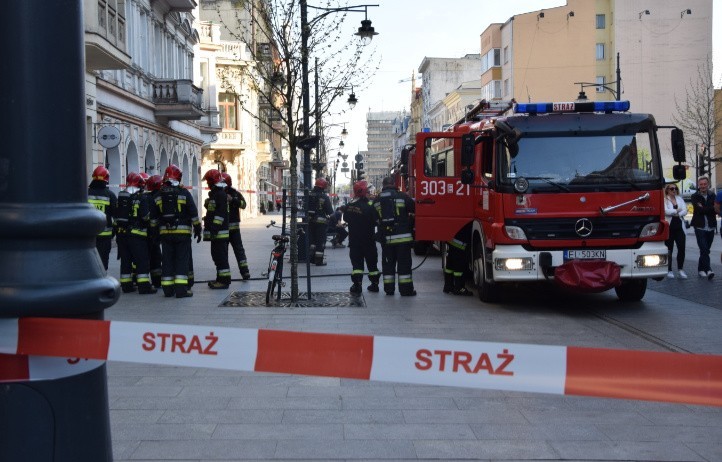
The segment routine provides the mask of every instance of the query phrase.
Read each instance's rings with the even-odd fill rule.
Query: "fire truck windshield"
[[[529,192],[557,192],[592,190],[605,190],[652,189],[657,187],[661,177],[661,169],[654,139],[648,132],[640,132],[635,135],[630,134],[586,136],[582,133],[578,136],[545,136],[540,133],[528,133],[518,141],[519,152],[514,157],[502,141],[499,146],[500,158],[498,164],[500,185],[512,185],[518,178],[525,177],[529,183]]]

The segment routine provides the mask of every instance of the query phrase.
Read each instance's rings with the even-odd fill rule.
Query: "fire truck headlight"
[[[525,240],[527,239],[524,232],[520,227],[514,226],[505,226],[504,229],[509,238],[516,240]]]
[[[636,261],[637,267],[643,268],[648,267],[652,267],[667,266],[667,254],[662,255],[641,255],[637,256]]]
[[[495,266],[496,270],[503,271],[529,270],[533,269],[533,258],[529,257],[522,258],[501,258],[495,259]]]
[[[645,237],[649,237],[657,235],[658,232],[660,227],[660,223],[656,222],[658,223],[652,223],[645,225],[640,234],[640,237],[644,238]]]

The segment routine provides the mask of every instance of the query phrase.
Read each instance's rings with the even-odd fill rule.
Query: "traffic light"
[[[362,170],[357,170],[357,180],[360,181],[365,179],[365,172]]]
[[[709,165],[706,161],[706,159],[704,155],[699,155],[698,158],[698,176],[705,176],[709,170]]]

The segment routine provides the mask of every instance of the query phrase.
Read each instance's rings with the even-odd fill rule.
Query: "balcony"
[[[202,107],[202,96],[203,90],[193,85],[191,80],[183,79],[178,80],[155,80],[153,83],[153,102],[156,106],[155,113],[156,117],[167,120],[199,120],[204,114]]]
[[[223,129],[223,131],[217,133],[217,139],[210,144],[210,149],[219,150],[236,150],[245,149],[243,132],[236,130]]]
[[[222,129],[220,122],[219,115],[219,111],[217,107],[212,107],[204,110],[203,115],[198,123],[203,133],[219,133]]]
[[[131,58],[126,52],[125,36],[126,32],[125,18],[114,0],[109,1],[103,0],[98,1],[84,0],[84,33],[86,69],[89,71],[123,69],[131,68]]]
[[[189,13],[193,11],[193,10],[197,5],[194,0],[166,0],[166,4],[167,3],[171,11],[180,12],[185,12]]]

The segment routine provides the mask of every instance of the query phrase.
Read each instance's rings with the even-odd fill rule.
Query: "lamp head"
[[[361,20],[361,27],[359,27],[357,33],[353,34],[360,37],[364,45],[369,45],[374,35],[378,35],[378,34],[371,25],[372,21],[367,19]]]

